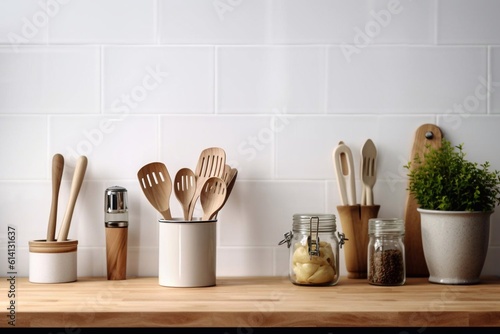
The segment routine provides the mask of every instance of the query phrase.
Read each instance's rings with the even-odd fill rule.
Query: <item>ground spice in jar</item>
[[[370,238],[368,246],[368,283],[376,285],[404,285],[406,278],[404,240],[404,220],[397,218],[370,218],[368,232]]]
[[[388,249],[373,252],[369,264],[370,268],[368,278],[370,283],[382,285],[396,285],[401,283],[405,278],[403,253],[398,249]]]

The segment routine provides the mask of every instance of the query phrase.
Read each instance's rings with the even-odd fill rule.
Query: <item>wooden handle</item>
[[[86,170],[88,161],[85,155],[80,157],[77,162],[72,181],[69,200],[63,220],[61,228],[58,236],[57,241],[63,241],[67,240],[69,230],[74,209],[76,202],[83,180]]]
[[[187,220],[189,221],[193,219],[193,215],[196,204],[200,196],[201,190],[201,186],[200,184],[199,186],[197,181],[196,189],[192,199],[189,205]]]
[[[57,219],[58,199],[64,166],[64,157],[58,153],[53,156],[52,165],[52,200],[49,219],[47,231],[47,241],[55,241],[55,234]]]
[[[106,244],[107,266],[107,280],[122,280],[126,279],[127,250],[128,228],[124,227],[112,228],[108,227],[106,230]]]
[[[373,188],[369,187],[366,187],[366,205],[371,206],[369,205],[374,205],[374,199],[373,192]]]

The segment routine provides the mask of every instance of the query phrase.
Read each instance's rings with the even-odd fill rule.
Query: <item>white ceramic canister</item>
[[[198,220],[186,221],[179,219],[163,220],[162,218],[159,222],[159,283],[161,286],[176,287],[199,287],[212,286],[216,285],[216,226],[217,220]]]
[[[29,281],[33,283],[58,283],[73,282],[77,280],[77,240],[55,241],[37,240],[29,241]]]

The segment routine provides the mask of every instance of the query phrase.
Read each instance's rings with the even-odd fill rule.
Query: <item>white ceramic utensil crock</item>
[[[29,281],[33,283],[58,283],[73,282],[77,280],[77,248],[78,240],[73,240],[48,242],[45,240],[34,240],[29,242]]]
[[[166,220],[161,219],[159,222],[159,283],[161,286],[174,287],[199,287],[212,286],[216,285],[216,224],[217,220],[196,220],[186,221],[178,219]]]

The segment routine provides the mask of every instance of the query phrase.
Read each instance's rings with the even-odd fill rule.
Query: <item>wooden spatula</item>
[[[172,218],[170,210],[170,198],[172,190],[172,182],[168,171],[164,163],[158,162],[153,162],[143,166],[138,172],[137,175],[141,188],[145,196],[155,209],[167,220]]]
[[[198,161],[195,171],[195,174],[197,178],[197,185],[195,193],[192,200],[190,204],[188,220],[192,220],[193,213],[198,199],[202,190],[203,185],[208,178],[213,177],[223,177],[224,170],[226,162],[226,155],[225,151],[221,148],[217,147],[211,147],[203,150],[200,155]]]
[[[187,220],[189,219],[189,206],[191,202],[195,192],[196,188],[196,177],[193,171],[189,168],[181,168],[176,174],[174,180],[174,193],[176,197],[181,204],[183,211],[184,219]]]
[[[200,196],[200,200],[203,211],[203,220],[209,220],[214,219],[217,214],[222,207],[224,203],[226,196],[226,184],[222,178],[218,177],[210,177],[204,182]]]
[[[334,167],[337,176],[337,180],[339,187],[339,192],[342,205],[356,205],[355,177],[354,172],[354,166],[352,152],[348,146],[341,140],[333,151],[332,155]]]
[[[419,212],[417,211],[418,205],[414,197],[407,191],[406,205],[405,210],[405,246],[406,268],[406,275],[409,277],[425,277],[429,275],[428,269],[425,260],[423,251],[421,231],[420,216]],[[424,161],[424,155],[428,150],[428,148],[440,148],[443,136],[440,128],[433,124],[422,124],[416,131],[413,146],[410,157],[410,161],[413,161],[416,155],[419,155],[421,161]]]
[[[226,185],[226,194],[224,202],[222,205],[222,207],[225,205],[231,193],[237,178],[238,170],[235,168],[233,168],[226,164],[225,167],[224,176],[223,174],[223,179]],[[217,217],[217,214],[215,214],[214,219],[218,218]]]
[[[225,173],[224,174],[224,178],[223,178],[226,184],[227,189],[226,196],[224,203],[224,205],[227,201],[234,186],[237,177],[238,171],[236,168],[232,168],[228,165],[226,165]]]

